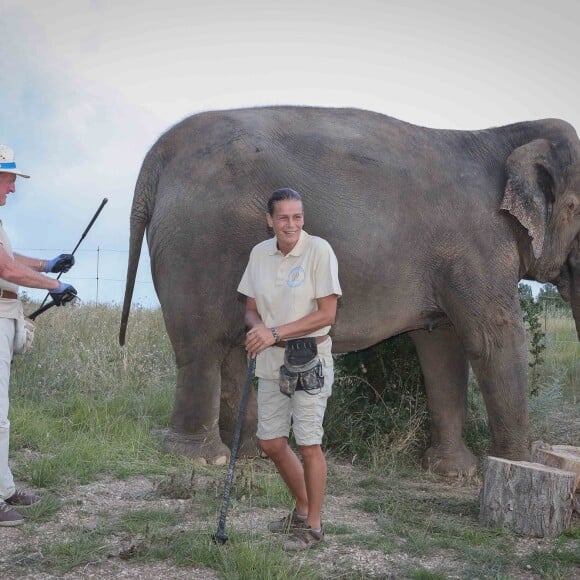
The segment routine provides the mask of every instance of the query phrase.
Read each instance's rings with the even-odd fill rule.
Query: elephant
[[[447,477],[474,473],[478,462],[464,442],[469,366],[473,371],[484,399],[491,433],[490,454],[513,460],[528,460],[527,355],[525,329],[518,297],[518,282],[523,279],[554,283],[570,303],[580,339],[580,143],[574,127],[560,119],[534,120],[481,130],[449,130],[421,127],[378,113],[359,109],[298,106],[275,106],[196,113],[165,132],[147,153],[137,179],[130,219],[130,247],[119,340],[124,345],[139,256],[146,232],[152,276],[179,371],[171,424],[164,441],[164,450],[211,463],[227,461],[246,367],[244,301],[236,291],[252,247],[270,235],[265,224],[266,201],[273,190],[286,185],[303,194],[306,232],[328,239],[338,258],[342,294],[332,335],[334,353],[362,350],[396,334],[409,333],[417,349],[425,381],[430,421],[430,444],[423,457],[423,466]],[[241,452],[255,454],[256,401],[253,392],[244,423]]]

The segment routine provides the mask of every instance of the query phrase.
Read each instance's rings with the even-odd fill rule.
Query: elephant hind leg
[[[476,472],[477,463],[475,457],[464,444],[463,439],[467,409],[467,390],[469,371],[468,359],[453,326],[445,325],[431,331],[421,330],[409,333],[416,346],[424,377],[431,424],[431,444],[423,459],[423,467],[446,477],[473,476]]]
[[[210,346],[206,349],[197,349],[195,356],[190,357],[191,362],[179,366],[171,428],[164,439],[164,451],[172,454],[187,456],[200,461],[215,464],[226,464],[230,454],[229,448],[221,441],[218,425],[221,383],[220,364]],[[205,404],[199,405],[200,399]]]

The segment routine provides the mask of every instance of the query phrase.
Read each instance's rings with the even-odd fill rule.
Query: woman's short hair
[[[272,193],[268,201],[267,206],[267,210],[270,215],[273,215],[276,203],[280,201],[287,200],[293,200],[302,201],[301,195],[296,191],[292,189],[287,187],[283,187],[276,190]]]

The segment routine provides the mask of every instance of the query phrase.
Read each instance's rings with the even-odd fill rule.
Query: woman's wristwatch
[[[281,340],[280,336],[276,327],[273,327],[270,329],[275,340],[275,343],[277,343],[281,341]]]

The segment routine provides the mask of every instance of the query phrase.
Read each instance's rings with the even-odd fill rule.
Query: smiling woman
[[[337,301],[341,294],[336,256],[326,241],[308,234],[303,230],[304,214],[301,195],[286,186],[273,192],[268,201],[267,223],[274,232],[274,238],[258,244],[253,249],[237,291],[246,296],[246,350],[251,358],[257,357],[256,372],[258,379],[258,419],[257,436],[261,450],[272,459],[295,501],[296,509],[282,520],[272,522],[268,528],[273,532],[293,532],[292,536],[283,547],[292,551],[310,548],[324,539],[321,514],[326,486],[326,462],[321,447],[323,432],[322,425],[328,398],[331,394],[334,377],[331,339],[328,334],[336,317]],[[304,466],[288,444],[291,428]]]

